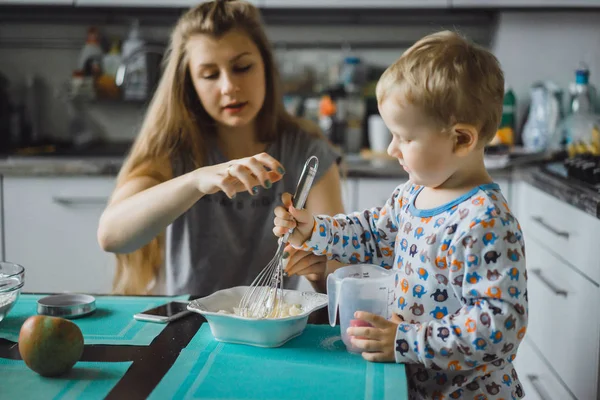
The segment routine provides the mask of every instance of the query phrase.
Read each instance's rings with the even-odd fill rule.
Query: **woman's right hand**
[[[252,195],[257,194],[260,186],[269,189],[273,183],[281,180],[285,172],[281,164],[267,153],[261,153],[250,157],[229,161],[229,162],[201,168],[194,171],[198,189],[203,195],[213,194],[219,191],[223,191],[229,198],[234,198],[237,192],[247,191]]]

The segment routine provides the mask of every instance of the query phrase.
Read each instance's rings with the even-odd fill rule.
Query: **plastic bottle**
[[[549,121],[551,117],[551,96],[547,89],[542,83],[534,84],[531,90],[531,103],[528,117],[523,129],[522,138],[524,147],[527,151],[534,152],[543,152],[546,148],[552,134]]]
[[[123,42],[122,51],[123,62],[127,63],[127,71],[125,81],[125,85],[122,97],[126,100],[144,100],[147,96],[148,84],[147,73],[146,54],[142,51],[138,51],[146,44],[140,37],[139,21],[136,18],[133,22],[127,39]]]
[[[99,44],[99,36],[97,28],[93,27],[89,27],[87,35],[86,42],[79,56],[77,69],[83,72],[84,75],[91,75],[96,76],[100,75],[101,63],[103,56],[103,52]]]
[[[118,39],[114,39],[109,53],[104,56],[102,62],[102,66],[103,74],[95,80],[95,87],[97,96],[101,98],[112,99],[117,99],[120,95],[120,88],[117,86],[115,78],[119,67],[122,61]]]
[[[104,74],[115,78],[117,70],[122,61],[120,46],[118,39],[114,39],[111,45],[110,52],[103,57],[102,67]]]
[[[330,95],[325,95],[320,98],[319,104],[319,120],[318,122],[319,126],[326,137],[333,142],[335,138],[335,122],[334,120],[336,112],[336,106],[332,99]]]
[[[594,111],[592,90],[589,84],[589,71],[584,63],[580,63],[575,72],[575,83],[570,88],[569,114],[563,123],[564,134],[567,146],[578,144],[587,144],[591,142],[592,136],[592,132],[598,118]]]
[[[503,101],[503,106],[502,117],[500,125],[502,127],[510,127],[514,131],[516,127],[516,119],[515,115],[516,111],[516,97],[511,87],[507,85],[505,89],[505,93]]]
[[[514,144],[514,140],[516,124],[516,119],[515,115],[516,111],[516,97],[512,89],[508,85],[505,88],[505,93],[503,101],[503,107],[500,125],[492,144],[501,144],[511,146]]]
[[[570,103],[570,112],[580,114],[592,112],[592,102],[590,97],[589,82],[589,71],[586,66],[582,64],[575,72],[575,84],[572,88]]]
[[[344,149],[347,154],[358,154],[363,146],[364,136],[364,123],[366,112],[365,100],[359,93],[348,93],[343,100],[345,107],[345,119],[346,123],[344,135]]]

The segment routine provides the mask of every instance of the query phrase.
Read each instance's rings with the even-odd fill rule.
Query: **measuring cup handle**
[[[330,326],[333,327],[336,325],[336,319],[339,302],[340,288],[339,281],[331,273],[327,278],[327,282],[328,308],[328,314]]]

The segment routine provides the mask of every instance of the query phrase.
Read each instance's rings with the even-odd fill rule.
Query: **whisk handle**
[[[317,171],[319,162],[317,156],[311,156],[306,162],[303,169],[294,194],[292,203],[295,209],[302,209],[305,204]],[[289,235],[293,232],[293,228],[280,239],[280,245],[287,243]]]
[[[315,156],[311,156],[306,162],[303,169],[299,180],[296,189],[296,191],[293,197],[293,204],[294,208],[298,209],[302,209],[304,206],[311,188],[313,182],[318,169],[318,158]]]

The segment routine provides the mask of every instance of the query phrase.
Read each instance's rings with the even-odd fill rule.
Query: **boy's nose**
[[[402,153],[398,147],[395,144],[393,140],[389,145],[387,149],[387,153],[392,157],[399,158],[397,159],[401,159],[403,158]]]

